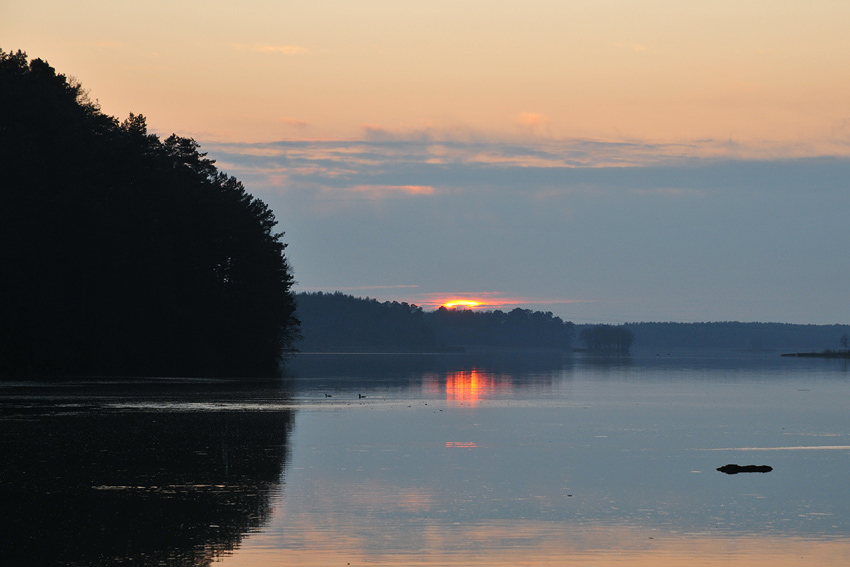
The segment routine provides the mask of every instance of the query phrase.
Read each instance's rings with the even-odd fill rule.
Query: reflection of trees
[[[632,367],[635,362],[628,352],[623,352],[611,351],[609,352],[599,352],[591,353],[580,358],[578,362],[580,366],[603,370],[614,369],[622,369]]]
[[[9,565],[160,565],[206,565],[216,556],[237,546],[246,532],[259,526],[269,517],[271,492],[279,485],[287,457],[287,439],[293,423],[292,411],[106,412],[101,410],[63,413],[3,420],[3,434],[0,438],[0,496],[4,509],[0,530],[4,559]]]

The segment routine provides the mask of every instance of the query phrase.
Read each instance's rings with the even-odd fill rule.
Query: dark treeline
[[[591,351],[626,352],[635,349],[724,349],[744,351],[781,351],[786,352],[819,351],[843,347],[842,337],[850,335],[850,325],[807,325],[772,323],[713,322],[701,323],[631,323],[623,325],[575,325],[545,312],[516,309],[506,312],[439,309],[435,311],[424,311],[416,305],[356,297],[339,292],[331,293],[297,293],[297,313],[302,325],[303,340],[296,345],[301,352],[431,352],[491,350],[571,349],[574,336],[578,338],[577,345]]]
[[[316,352],[419,352],[433,349],[435,337],[425,323],[422,309],[414,305],[395,302],[381,302],[368,298],[358,298],[338,292],[332,293],[296,293],[297,316],[301,324],[302,340],[297,344],[298,350]]]
[[[565,322],[551,313],[517,308],[507,312],[499,310],[488,311],[455,310],[442,307],[437,310],[426,314],[426,320],[429,326],[434,332],[439,347],[448,348],[457,345],[469,347],[505,349],[545,349],[566,350],[571,348],[574,326],[572,322]]]
[[[819,351],[841,347],[841,337],[850,333],[850,325],[809,325],[774,323],[714,322],[699,323],[646,322],[642,323],[630,323],[624,326],[634,333],[634,349],[692,348],[735,349],[737,350]]]
[[[290,271],[274,215],[264,203],[248,194],[239,181],[218,171],[194,140],[173,135],[164,140],[147,132],[144,116],[131,116],[123,122],[102,113],[83,89],[41,60],[0,50],[0,347],[0,375],[136,374],[165,375],[268,375],[277,372],[281,355],[296,333]]]
[[[589,351],[596,352],[610,352],[627,353],[629,350],[634,340],[634,335],[632,331],[623,326],[601,325],[594,326],[584,326],[580,332],[579,337]]]
[[[573,324],[547,313],[516,308],[509,312],[493,311],[450,310],[443,308],[428,313],[416,305],[394,302],[379,302],[375,299],[354,297],[340,292],[330,293],[297,293],[297,315],[301,323],[303,339],[297,346],[303,352],[425,352],[466,349],[481,350],[544,349],[564,350],[570,348],[573,334]]]

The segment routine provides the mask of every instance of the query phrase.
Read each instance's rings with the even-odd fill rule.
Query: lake
[[[288,365],[284,380],[257,382],[167,379],[107,379],[0,383],[0,501],[3,507],[0,535],[4,565],[197,565],[246,566],[409,565],[414,566],[521,565],[850,565],[850,374],[845,360],[780,358],[777,353],[638,352],[627,357],[599,358],[586,355],[300,355]],[[770,465],[771,472],[727,475],[715,469],[728,463]]]

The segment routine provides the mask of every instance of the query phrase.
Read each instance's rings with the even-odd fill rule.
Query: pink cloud
[[[405,193],[411,195],[430,195],[434,194],[434,189],[432,186],[412,185],[361,185],[352,187],[346,189],[350,191],[376,194],[399,193]]]
[[[548,119],[543,114],[530,112],[521,112],[518,117],[518,121],[521,126],[531,129],[536,128],[548,122]]]
[[[290,118],[284,118],[280,122],[289,126],[301,129],[307,128],[310,125],[307,121]]]

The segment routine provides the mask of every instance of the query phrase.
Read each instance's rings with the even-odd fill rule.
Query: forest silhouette
[[[584,351],[596,353],[627,354],[634,348],[656,351],[663,349],[707,349],[757,352],[815,350],[838,346],[842,337],[850,336],[850,325],[811,325],[747,322],[641,322],[618,325],[602,324],[575,324],[547,312],[516,308],[509,311],[438,308],[429,312],[414,304],[357,297],[338,292],[304,292],[296,294],[297,310],[303,337],[295,346],[302,352],[402,353],[500,351]]]
[[[145,117],[132,114],[122,122],[101,112],[79,84],[56,72],[46,61],[0,51],[0,242],[0,375],[71,375],[75,374],[253,376],[277,374],[281,358],[297,334],[291,272],[274,215],[266,204],[250,195],[238,180],[221,172],[192,139],[172,135],[163,140],[147,131]]]
[[[441,308],[427,312],[417,305],[393,301],[380,302],[374,299],[356,297],[339,292],[330,293],[315,292],[296,294],[298,317],[302,326],[303,340],[297,344],[299,350],[307,352],[437,352],[468,350],[525,350],[529,349],[568,350],[572,347],[573,323],[564,321],[551,313],[517,308],[507,312],[500,310],[479,311]]]
[[[581,340],[587,347],[588,351],[598,352],[602,351],[607,352],[628,352],[634,340],[634,334],[627,328],[622,326],[604,325],[597,325],[583,328],[579,334]]]

